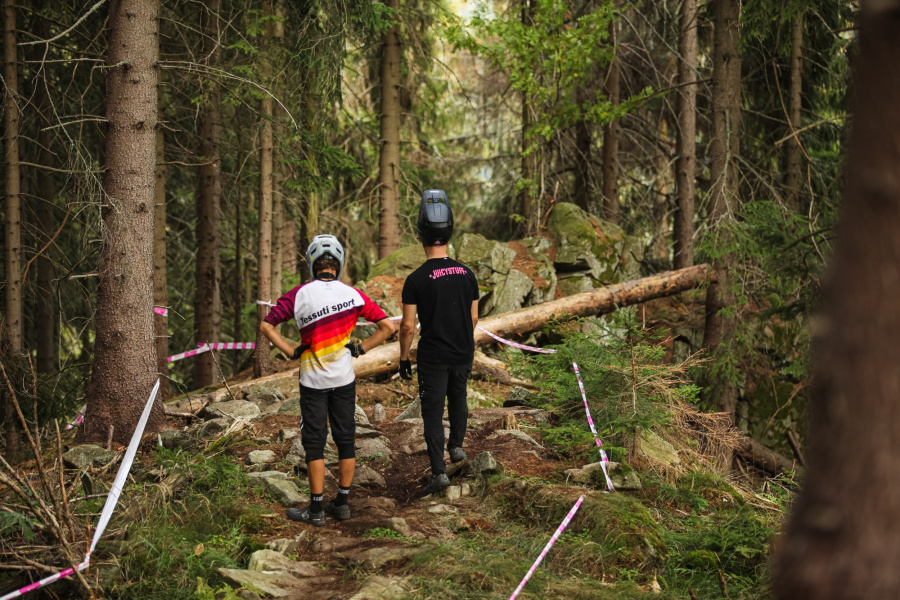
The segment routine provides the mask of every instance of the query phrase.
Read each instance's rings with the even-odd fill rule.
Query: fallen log
[[[755,466],[771,474],[776,475],[783,472],[792,472],[802,476],[805,471],[804,467],[800,465],[798,461],[792,460],[770,449],[754,439],[746,437],[742,440],[742,445],[736,449],[737,454],[750,462]]]
[[[608,286],[537,305],[524,308],[481,320],[479,326],[502,337],[527,334],[542,329],[547,322],[566,316],[583,317],[609,313],[619,308],[677,294],[703,285],[715,278],[714,272],[708,265],[702,264],[679,270],[666,272],[635,280]],[[356,376],[362,378],[389,374],[397,369],[399,358],[399,342],[375,348],[354,361]],[[257,379],[232,385],[232,391],[298,376],[298,368]],[[494,341],[482,331],[475,330],[475,344],[479,345]],[[211,401],[216,402],[227,398],[227,390],[221,389],[212,394]]]

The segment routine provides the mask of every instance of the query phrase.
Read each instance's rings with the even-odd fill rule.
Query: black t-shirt
[[[406,279],[402,293],[402,304],[416,305],[421,328],[421,335],[417,351],[417,361],[438,364],[464,364],[472,361],[474,357],[474,342],[471,312],[472,303],[480,298],[476,277],[471,269],[450,258],[435,258],[428,260]]]

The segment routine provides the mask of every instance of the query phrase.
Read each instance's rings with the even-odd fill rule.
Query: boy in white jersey
[[[301,439],[306,455],[312,504],[304,509],[291,508],[286,513],[290,519],[318,526],[325,526],[325,516],[322,502],[325,476],[324,451],[327,434],[326,419],[330,422],[332,435],[339,453],[339,493],[324,507],[335,519],[344,520],[351,517],[347,500],[355,469],[355,376],[351,357],[356,357],[379,345],[394,332],[395,326],[386,316],[381,308],[360,291],[338,280],[344,263],[344,249],[334,236],[322,235],[314,237],[306,253],[312,281],[294,288],[281,297],[259,328],[285,355],[300,360]],[[359,317],[376,323],[377,329],[373,335],[360,344],[348,344]],[[279,334],[275,326],[293,318],[300,330],[301,344],[294,346]]]

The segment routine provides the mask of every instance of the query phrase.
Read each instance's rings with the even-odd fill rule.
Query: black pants
[[[355,458],[355,418],[356,400],[355,381],[344,386],[328,389],[317,389],[300,385],[300,398],[302,421],[301,430],[302,444],[306,452],[306,463],[323,459],[327,436],[326,418],[330,422],[332,435],[341,460]]]
[[[432,471],[435,475],[444,473],[446,469],[444,458],[444,431],[442,423],[444,408],[444,398],[446,397],[449,416],[450,434],[447,444],[448,449],[462,447],[466,431],[468,409],[467,404],[467,383],[472,367],[472,363],[455,365],[423,363],[419,361],[417,370],[425,439]]]

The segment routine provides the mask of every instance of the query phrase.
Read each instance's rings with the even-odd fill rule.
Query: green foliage
[[[412,540],[391,529],[383,527],[377,527],[366,530],[362,535],[364,537],[376,539],[393,539],[405,541],[412,541]]]
[[[543,436],[550,446],[563,453],[592,452],[593,440],[585,415],[584,402],[572,365],[577,363],[597,432],[604,444],[623,447],[637,430],[664,426],[669,420],[669,409],[672,402],[683,403],[696,401],[698,389],[684,379],[684,365],[667,365],[660,362],[665,350],[660,344],[660,333],[642,328],[632,311],[618,311],[601,322],[594,324],[586,334],[573,329],[572,324],[551,326],[557,329],[566,328],[564,342],[553,346],[556,354],[543,354],[519,358],[518,368],[538,384],[540,402],[560,417],[559,423],[544,430]],[[587,321],[578,321],[581,330],[588,329]]]
[[[35,536],[35,525],[40,525],[38,521],[24,514],[14,511],[10,512],[0,511],[0,537],[4,537],[21,536],[25,541],[30,542],[34,540]]]
[[[129,506],[127,512],[131,519],[127,549],[116,552],[126,580],[109,591],[110,598],[205,598],[210,594],[229,593],[222,587],[217,568],[240,568],[250,552],[259,547],[249,535],[265,530],[265,520],[260,518],[260,508],[246,503],[247,497],[253,495],[239,466],[229,456],[221,455],[210,458],[201,455],[189,456],[160,448],[153,456],[155,465],[167,473],[188,479],[186,487],[176,490],[176,496],[155,497],[158,492],[143,495],[135,504]]]

